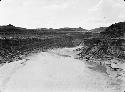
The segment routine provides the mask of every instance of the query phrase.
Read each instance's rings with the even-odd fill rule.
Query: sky
[[[124,0],[1,0],[0,5],[0,25],[6,25],[11,24],[15,26],[23,27],[28,28],[53,28],[72,27],[82,27],[86,29],[92,29],[98,27],[104,26],[108,26],[112,24],[112,23],[121,22],[125,20],[125,4]]]

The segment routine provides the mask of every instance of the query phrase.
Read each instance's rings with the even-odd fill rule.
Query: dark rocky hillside
[[[124,37],[125,23],[123,22],[119,22],[121,23],[112,24],[111,26],[107,27],[102,27],[90,30],[86,30],[81,28],[66,28],[54,29],[50,28],[50,29],[45,28],[35,29],[28,29],[24,28],[16,27],[10,24],[6,26],[1,26],[0,29],[0,48],[1,52],[0,53],[1,59],[1,63],[6,62],[10,62],[16,59],[21,59],[22,57],[32,53],[36,53],[40,51],[45,51],[48,49],[58,48],[69,47],[73,47],[81,45],[83,45],[83,47],[76,50],[78,50],[82,51],[78,54],[79,58],[85,58],[89,59],[91,58],[96,59],[100,59],[102,60],[107,59],[118,58],[124,60],[125,60],[125,52],[124,54],[125,48],[125,41]]]
[[[120,38],[118,37],[124,38],[125,30],[125,22],[121,22],[113,24],[107,28],[106,29],[105,31],[101,32],[102,35],[109,38]]]
[[[76,49],[78,50],[82,51],[78,54],[79,56],[79,58],[95,59],[98,60],[98,59],[102,60],[106,60],[116,58],[121,59],[124,63],[125,61],[125,41],[124,37],[125,29],[125,22],[121,22],[119,23],[113,24],[105,29],[105,30],[99,33],[98,37],[93,37],[96,35],[92,35],[92,37],[88,39],[84,39],[83,42],[84,43],[82,48]]]
[[[74,45],[72,41],[72,38],[70,37],[61,37],[61,38],[45,39],[30,38],[24,39],[0,39],[0,54],[1,58],[4,58],[1,61],[1,63],[5,62],[9,61],[7,62],[11,62],[15,59],[21,59],[21,57],[27,55],[31,53],[35,53],[41,51],[46,51],[48,49],[58,48],[67,47],[73,47]]]
[[[0,29],[0,63],[12,62],[12,61],[16,60],[21,59],[30,54],[35,53],[42,51],[45,51],[49,49],[58,48],[69,47],[73,47],[77,46],[81,44],[82,40],[84,37],[87,38],[91,36],[91,34],[87,35],[85,33],[87,30],[80,28],[70,28],[52,29],[53,28],[49,29],[45,28],[37,29],[28,29],[24,28],[16,27],[10,24],[6,26],[1,26]]]
[[[83,44],[82,48],[75,49],[77,50],[75,51],[80,51],[77,58],[80,59],[86,59],[87,63],[90,63],[98,66],[98,65],[106,68],[106,74],[113,78],[120,79],[124,77],[125,71],[125,65],[124,67],[125,61],[125,35],[124,37],[125,31],[125,22],[121,22],[119,23],[113,24],[105,29],[106,30],[99,32],[97,38],[94,33],[91,34],[93,34],[90,38],[86,39],[83,39],[82,46]]]

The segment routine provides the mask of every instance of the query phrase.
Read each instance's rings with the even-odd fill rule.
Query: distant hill
[[[67,28],[69,27],[56,29],[51,28],[47,29],[49,28],[45,28],[33,29],[29,29],[18,27],[12,26],[14,25],[8,24],[10,25],[0,26],[0,37],[7,38],[11,37],[12,38],[22,38],[20,37],[25,38],[40,38],[47,35],[47,36],[50,35],[58,35],[62,34],[60,35],[65,34],[65,35],[68,34],[72,34],[70,35],[74,34],[78,34],[83,33],[89,31],[80,27],[78,28]]]
[[[3,32],[8,33],[6,32],[11,32],[9,33],[14,32],[12,33],[16,32],[14,33],[18,32],[16,33],[20,32],[24,32],[22,31],[26,30],[26,28],[16,27],[10,24],[9,25],[1,26],[0,27],[0,33]]]
[[[103,35],[104,35],[109,38],[113,38],[124,37],[125,31],[125,22],[121,22],[113,24],[105,29],[106,30],[100,33]]]
[[[95,33],[99,33],[105,31],[107,27],[98,27],[100,28],[91,29],[90,31]]]

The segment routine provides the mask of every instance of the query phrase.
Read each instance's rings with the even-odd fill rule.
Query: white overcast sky
[[[102,26],[107,26],[111,24],[116,22],[125,21],[125,4],[124,0],[2,0],[0,3],[0,25],[3,25],[12,24],[16,26],[30,28],[40,28],[44,27],[51,28],[70,27],[82,27],[88,29],[89,29]]]

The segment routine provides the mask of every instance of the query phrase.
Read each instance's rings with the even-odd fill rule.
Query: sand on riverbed
[[[123,85],[123,81],[109,78],[103,71],[104,71],[103,68],[100,72],[101,67],[99,66],[96,66],[92,69],[88,68],[88,65],[82,61],[70,57],[66,57],[58,55],[57,54],[57,50],[55,54],[53,50],[53,53],[47,52],[43,52],[36,55],[32,56],[25,66],[21,67],[23,68],[16,69],[18,70],[14,73],[12,75],[6,84],[5,89],[5,90],[1,92],[122,92],[124,86]],[[63,49],[60,50],[63,51]],[[61,51],[60,55],[62,53]],[[10,75],[9,73],[8,76]]]

